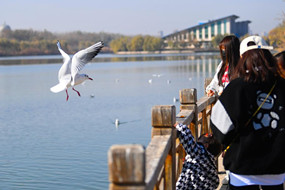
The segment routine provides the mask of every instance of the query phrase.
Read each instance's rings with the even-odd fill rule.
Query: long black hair
[[[237,66],[240,56],[239,50],[240,46],[240,42],[238,38],[234,35],[225,36],[219,45],[220,53],[222,60],[222,66],[218,73],[218,76],[219,86],[223,86],[222,79],[223,76],[227,66],[229,66],[228,72],[229,80],[233,79],[232,78],[232,75],[236,66]]]

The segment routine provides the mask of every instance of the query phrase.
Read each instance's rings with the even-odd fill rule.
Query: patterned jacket
[[[280,78],[272,79],[266,82],[258,83],[247,82],[242,78],[238,78],[231,81],[213,107],[211,117],[211,128],[216,139],[226,147],[230,145],[223,160],[224,167],[233,173],[241,175],[259,175],[282,174],[285,172],[285,166],[284,162],[285,158],[285,86],[285,80]],[[274,91],[269,95],[271,89]]]
[[[194,189],[201,190],[209,190],[216,189],[219,184],[219,180],[217,170],[215,163],[214,156],[206,150],[202,144],[196,142],[193,137],[190,130],[186,125],[178,124],[176,127],[180,141],[187,154],[184,161],[182,171],[176,184],[176,190],[190,190]]]

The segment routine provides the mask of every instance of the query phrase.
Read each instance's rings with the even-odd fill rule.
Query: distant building
[[[0,35],[1,37],[1,33],[2,35],[3,33],[11,31],[11,27],[5,23],[4,22],[1,26],[0,24]]]
[[[190,41],[206,42],[206,43],[211,41],[213,37],[218,36],[216,35],[234,34],[238,37],[240,37],[248,33],[249,31],[249,23],[252,23],[249,20],[245,21],[236,22],[235,20],[240,17],[234,15],[230,15],[232,16],[229,16],[214,20],[210,20],[205,22],[201,22],[197,25],[180,31],[178,31],[163,37],[164,41],[167,43],[168,41],[177,42],[192,42]]]

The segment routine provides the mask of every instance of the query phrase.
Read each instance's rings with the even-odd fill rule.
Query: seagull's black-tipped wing
[[[78,72],[82,70],[84,66],[94,58],[101,50],[104,46],[104,44],[103,42],[99,42],[85,49],[78,52],[73,56],[72,60],[71,69],[71,74],[73,78]]]

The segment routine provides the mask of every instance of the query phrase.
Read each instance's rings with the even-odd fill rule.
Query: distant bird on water
[[[79,74],[79,70],[80,72],[86,64],[90,61],[100,52],[104,45],[103,42],[99,42],[91,46],[76,53],[71,59],[69,55],[62,50],[59,40],[57,43],[58,49],[63,57],[63,62],[64,62],[60,69],[58,73],[58,76],[59,84],[56,85],[50,88],[51,91],[55,93],[61,92],[61,91],[65,90],[66,92],[67,98],[66,96],[66,101],[68,101],[69,97],[67,89],[70,87],[80,96],[80,95],[79,91],[75,90],[74,87],[75,86],[82,83],[83,82],[88,79],[93,80],[92,78],[85,74]]]

